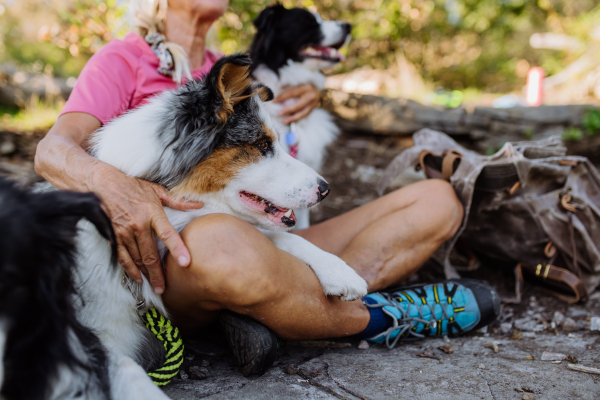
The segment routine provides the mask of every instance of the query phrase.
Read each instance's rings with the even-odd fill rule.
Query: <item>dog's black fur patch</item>
[[[110,398],[106,352],[95,334],[78,322],[73,304],[77,295],[74,287],[72,274],[75,263],[75,239],[77,232],[76,225],[81,218],[87,218],[113,246],[113,265],[116,260],[116,242],[110,221],[100,207],[100,201],[94,194],[59,191],[36,193],[17,187],[12,183],[0,177],[0,319],[8,322],[9,327],[4,357],[5,376],[1,393],[7,400],[18,399],[34,400],[47,398],[51,383],[57,376],[57,369],[61,365],[82,371],[88,386],[95,385],[95,393],[103,393],[106,400]],[[85,354],[75,354],[70,345],[70,332],[79,340]]]
[[[303,60],[300,52],[304,47],[318,45],[323,39],[320,23],[310,11],[298,8],[287,9],[278,3],[267,8],[261,12],[254,22],[257,31],[249,51],[253,67],[263,64],[276,72],[290,60],[299,62]]]
[[[224,121],[219,118],[219,113],[224,107],[223,100],[218,89],[221,69],[228,64],[243,67],[250,67],[250,60],[247,55],[235,54],[218,60],[207,75],[201,80],[190,81],[175,92],[162,119],[164,121],[158,130],[165,149],[160,162],[144,179],[172,188],[182,181],[191,170],[218,148],[226,148],[259,141],[265,134],[257,102],[261,100],[258,93],[259,88],[268,92],[267,101],[273,98],[272,92],[262,84],[250,83],[243,94],[252,96],[234,105],[234,112]]]

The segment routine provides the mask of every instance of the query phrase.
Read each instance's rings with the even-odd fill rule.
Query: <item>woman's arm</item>
[[[92,133],[101,126],[100,120],[90,114],[73,112],[62,115],[37,147],[35,158],[35,168],[38,173],[59,189],[95,192],[101,199],[111,219],[117,238],[119,261],[131,278],[141,283],[140,269],[146,274],[156,293],[161,294],[164,290],[164,278],[160,260],[154,239],[153,230],[183,267],[188,266],[190,262],[190,254],[179,235],[169,222],[163,210],[162,205],[181,210],[202,208],[202,203],[186,202],[173,198],[163,186],[127,176],[115,168],[94,158],[86,153],[82,146]]]

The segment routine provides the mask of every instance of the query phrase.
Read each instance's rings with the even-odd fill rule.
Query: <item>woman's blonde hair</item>
[[[140,36],[144,38],[149,34],[157,33],[164,34],[166,16],[168,5],[168,0],[130,0],[129,10],[131,25]],[[187,55],[184,49],[179,45],[172,42],[164,41],[165,44],[172,56],[174,65],[173,80],[177,83],[181,83],[184,76],[188,79],[192,79]]]

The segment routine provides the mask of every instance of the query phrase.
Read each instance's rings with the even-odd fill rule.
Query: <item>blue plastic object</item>
[[[289,146],[291,146],[297,143],[297,138],[296,134],[292,131],[290,131],[286,133],[286,144]]]

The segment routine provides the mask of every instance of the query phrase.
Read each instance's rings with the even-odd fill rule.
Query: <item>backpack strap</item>
[[[450,150],[443,154],[442,167],[441,171],[442,173],[442,179],[449,181],[452,175],[458,166],[462,158],[462,154],[454,150]],[[458,161],[458,163],[455,162]]]
[[[419,154],[419,166],[425,173],[428,178],[433,179],[441,179],[449,181],[452,175],[458,167],[462,158],[462,154],[455,150],[450,150],[446,151],[440,156],[434,155],[431,151],[423,150]]]
[[[554,265],[542,263],[535,265],[519,263],[516,268],[516,272],[517,280],[526,278],[536,283],[540,284],[542,290],[561,299],[570,304],[574,304],[587,298],[587,293],[582,281],[577,275],[567,269],[558,267]],[[522,282],[516,282],[520,287]]]

